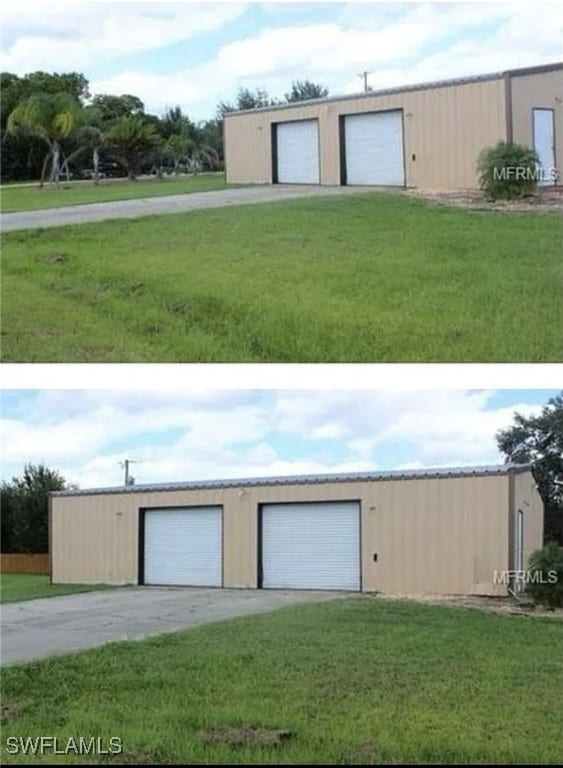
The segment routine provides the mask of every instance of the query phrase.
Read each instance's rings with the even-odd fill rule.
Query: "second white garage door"
[[[198,507],[194,508],[153,509],[145,511],[144,534],[144,583],[157,585],[222,586],[222,511],[220,507]]]
[[[398,111],[350,115],[344,118],[344,129],[346,176],[345,180],[348,185],[370,185],[403,186],[405,182],[404,173],[403,138],[402,113]]]
[[[294,183],[319,184],[319,151],[318,120],[304,120],[295,122],[279,123],[276,128],[277,156],[277,183]]]
[[[267,588],[360,590],[360,511],[358,502],[331,502],[327,503],[305,503],[264,505],[262,509],[262,587]]]

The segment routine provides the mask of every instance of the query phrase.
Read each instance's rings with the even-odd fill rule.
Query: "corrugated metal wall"
[[[433,479],[414,479],[219,489],[54,497],[52,507],[52,573],[54,582],[91,582],[136,583],[138,572],[138,508],[191,505],[222,505],[224,510],[224,584],[228,587],[256,587],[258,564],[257,505],[268,502],[358,500],[362,508],[362,580],[364,590],[396,594],[500,594],[504,588],[493,583],[493,571],[509,568],[509,476],[482,476]],[[535,549],[542,544],[537,500],[532,500],[535,520],[527,532],[526,546]],[[518,475],[518,492],[530,485],[531,474]]]
[[[513,513],[520,509],[524,512],[524,566],[527,567],[528,560],[533,551],[543,546],[544,508],[543,502],[536,487],[536,482],[530,472],[513,475],[512,505]],[[514,568],[513,557],[514,553],[513,526],[511,524],[510,550],[510,567]]]
[[[555,126],[555,146],[556,165],[559,175],[559,184],[563,182],[563,69],[557,69],[550,72],[539,73],[520,76],[513,76],[511,80],[513,135],[513,141],[533,148],[532,113],[533,108],[549,108],[554,110]]]
[[[275,122],[312,118],[319,118],[321,184],[340,185],[339,115],[391,109],[402,109],[404,113],[404,136],[407,186],[430,189],[455,189],[476,187],[477,183],[475,170],[476,160],[481,149],[507,137],[503,78],[392,94],[368,96],[316,104],[227,116],[225,120],[225,148],[227,181],[235,183],[272,183],[271,124]]]

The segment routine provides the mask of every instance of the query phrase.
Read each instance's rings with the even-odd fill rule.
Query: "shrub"
[[[563,547],[552,541],[541,549],[535,551],[529,559],[528,568],[532,576],[526,588],[527,593],[536,603],[547,605],[552,608],[563,606]],[[533,574],[537,574],[537,581],[534,580]]]
[[[506,142],[499,142],[496,146],[484,148],[478,158],[478,175],[480,187],[488,199],[513,199],[534,194],[537,189],[537,172],[539,160],[536,152],[528,147]]]

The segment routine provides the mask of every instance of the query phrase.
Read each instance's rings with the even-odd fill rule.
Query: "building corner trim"
[[[512,79],[511,74],[508,72],[504,74],[505,110],[506,132],[506,140],[509,144],[513,142],[513,119],[512,96]]]

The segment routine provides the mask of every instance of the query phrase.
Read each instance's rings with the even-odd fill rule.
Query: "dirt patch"
[[[529,600],[510,597],[505,597],[434,595],[421,596],[411,595],[376,595],[380,599],[408,599],[427,604],[444,605],[474,608],[503,615],[549,617],[563,620],[563,607],[550,610],[542,606],[537,606]]]
[[[479,190],[463,190],[455,191],[433,190],[406,190],[407,195],[424,199],[438,205],[485,211],[496,211],[508,213],[521,212],[531,212],[535,213],[548,212],[563,212],[563,187],[552,187],[539,190],[535,196],[508,201],[504,200],[494,201],[488,201]]]
[[[210,743],[216,743],[245,746],[276,746],[281,744],[288,740],[293,734],[287,730],[279,730],[256,727],[231,727],[226,726],[207,730],[203,735],[203,741]]]
[[[42,255],[42,259],[45,263],[54,264],[63,264],[67,262],[70,256],[65,252],[51,252]]]
[[[10,722],[16,719],[18,714],[18,706],[12,704],[8,705],[0,705],[0,725],[5,725]]]

